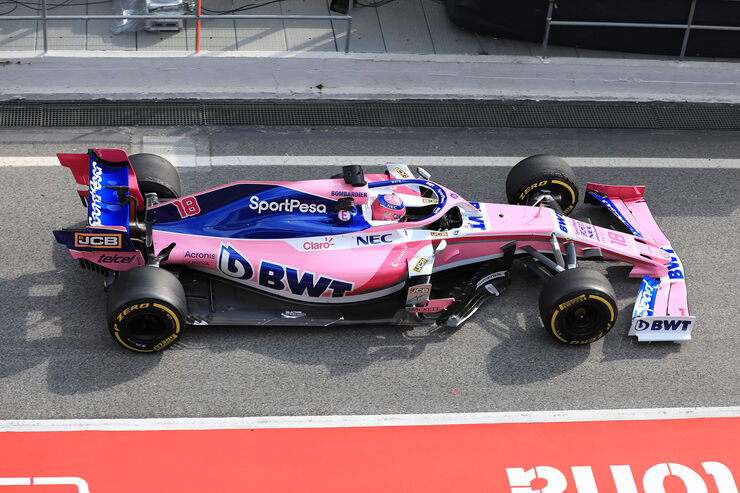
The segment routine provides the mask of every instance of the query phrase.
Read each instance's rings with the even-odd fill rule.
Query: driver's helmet
[[[402,221],[405,219],[406,209],[403,202],[398,196],[393,193],[389,193],[387,194],[379,195],[372,205],[372,220],[393,221]]]

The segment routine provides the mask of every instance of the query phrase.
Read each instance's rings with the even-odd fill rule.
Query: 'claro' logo
[[[308,241],[304,242],[302,246],[304,250],[324,250],[329,249],[334,246],[333,237],[324,237],[324,241]]]
[[[676,463],[659,463],[647,469],[642,479],[643,490],[639,491],[630,465],[610,465],[610,469],[614,485],[618,493],[630,493],[640,491],[647,493],[666,493],[663,481],[672,476],[672,483],[678,482],[682,483],[687,493],[709,493],[708,484],[715,486],[711,491],[722,493],[734,493],[738,491],[730,469],[720,462],[702,462],[704,477],[690,467]],[[571,466],[572,483],[560,469],[548,466],[538,466],[530,469],[506,468],[511,493],[563,493],[567,490],[579,493],[598,493],[597,483],[591,466]],[[605,486],[608,491],[613,491],[611,485]]]

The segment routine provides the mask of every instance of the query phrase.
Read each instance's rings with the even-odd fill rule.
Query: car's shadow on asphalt
[[[584,363],[595,349],[593,345],[598,345],[602,354],[600,361],[610,361],[636,359],[661,359],[682,349],[679,343],[659,343],[652,344],[638,343],[636,338],[627,336],[630,324],[633,301],[625,305],[624,300],[634,300],[641,281],[626,279],[630,266],[613,265],[606,268],[607,277],[612,281],[620,310],[616,324],[602,339],[590,345],[569,345],[559,342],[545,330],[539,316],[537,302],[543,281],[526,273],[521,265],[515,264],[512,270],[514,280],[509,293],[504,293],[502,299],[495,299],[490,303],[499,303],[495,317],[479,317],[476,322],[500,341],[488,355],[486,363],[490,379],[502,385],[522,385],[550,379],[566,373]],[[522,306],[513,307],[507,303],[506,297],[510,299],[526,300]],[[584,262],[584,267],[594,267]]]
[[[188,335],[170,350],[195,349],[205,349],[218,353],[246,351],[295,365],[326,368],[330,375],[340,375],[360,372],[373,365],[385,361],[398,361],[411,360],[421,355],[428,345],[445,341],[455,331],[449,330],[436,330],[431,327],[369,326],[300,327],[292,326],[268,327],[252,327],[198,326],[188,328]]]
[[[114,386],[144,375],[157,365],[161,357],[160,353],[144,355],[122,350],[112,341],[105,324],[104,293],[102,289],[103,277],[99,274],[82,270],[62,246],[52,249],[53,270],[23,275],[13,279],[0,281],[0,289],[5,295],[3,302],[9,309],[0,312],[0,340],[3,348],[0,360],[0,380],[44,364],[48,364],[47,377],[49,390],[55,394],[67,395],[92,392]]]
[[[63,395],[82,394],[106,389],[146,375],[171,351],[204,349],[215,354],[233,351],[247,351],[294,364],[326,367],[332,375],[358,372],[378,362],[393,360],[410,360],[422,354],[427,344],[445,340],[452,332],[419,327],[359,326],[343,327],[249,327],[187,326],[180,341],[164,352],[142,354],[123,349],[111,337],[106,327],[103,275],[80,268],[63,247],[55,245],[51,252],[54,269],[0,281],[0,292],[7,293],[4,302],[13,309],[0,311],[0,338],[3,348],[0,364],[0,380],[46,364],[48,388],[53,393]]]
[[[48,364],[47,379],[49,391],[61,395],[83,394],[110,388],[147,375],[171,351],[204,349],[215,355],[235,351],[245,351],[295,365],[326,368],[330,375],[357,373],[381,362],[412,360],[423,354],[429,344],[442,343],[461,329],[434,330],[428,327],[353,326],[345,327],[187,327],[182,339],[164,353],[140,354],[120,348],[110,337],[104,320],[105,302],[101,275],[80,269],[61,246],[52,250],[53,269],[0,282],[10,310],[0,312],[0,321],[3,356],[0,360],[0,380],[44,364]],[[485,361],[491,380],[503,385],[521,385],[549,379],[566,373],[586,361],[593,350],[592,346],[570,346],[559,343],[544,331],[535,304],[542,281],[528,276],[520,265],[515,264],[511,291],[490,302],[492,309],[484,308],[470,319],[498,339]],[[639,280],[613,282],[621,311],[616,327],[600,342],[603,361],[652,358],[658,360],[681,350],[680,344],[639,344],[627,334],[632,304]],[[626,279],[627,267],[613,266],[608,268],[610,279]],[[523,299],[520,306],[511,303]]]

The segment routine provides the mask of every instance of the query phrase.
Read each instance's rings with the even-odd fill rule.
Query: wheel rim
[[[525,205],[530,205],[534,203],[541,194],[546,194],[550,195],[566,214],[572,209],[575,203],[573,199],[573,191],[556,183],[549,183],[544,189],[536,189],[526,195],[524,201],[520,201],[519,203]]]
[[[138,314],[133,317],[129,323],[128,338],[145,344],[159,341],[162,337],[162,330],[166,325],[165,321],[160,317],[152,313]]]
[[[602,329],[607,321],[607,317],[603,306],[592,303],[583,303],[574,307],[565,314],[563,321],[564,328],[571,334],[575,336],[587,336]]]

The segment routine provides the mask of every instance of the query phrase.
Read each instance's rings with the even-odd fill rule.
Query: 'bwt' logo
[[[221,272],[231,277],[241,279],[251,279],[254,273],[252,265],[249,262],[242,254],[229,244],[221,244],[219,255],[219,260],[218,267]]]
[[[644,320],[638,320],[635,326],[635,331],[642,331],[646,330],[657,331],[674,331],[678,330],[685,331],[690,327],[692,320],[654,320],[651,322]]]
[[[272,262],[261,260],[255,281],[263,287],[282,292],[288,289],[292,294],[300,296],[320,297],[330,289],[332,297],[341,297],[353,289],[353,283],[315,274],[307,271],[301,272],[298,269]],[[255,275],[255,270],[251,264],[236,248],[228,244],[221,244],[218,266],[220,271],[229,277],[250,281]]]
[[[671,279],[684,279],[683,266],[678,258],[675,254],[674,250],[665,248],[663,250],[669,254],[671,254],[670,259],[672,260],[665,266],[668,270],[668,277]]]
[[[563,232],[567,234],[568,234],[568,231],[567,224],[564,217],[559,213],[556,211],[554,211],[558,222],[559,229]]]

